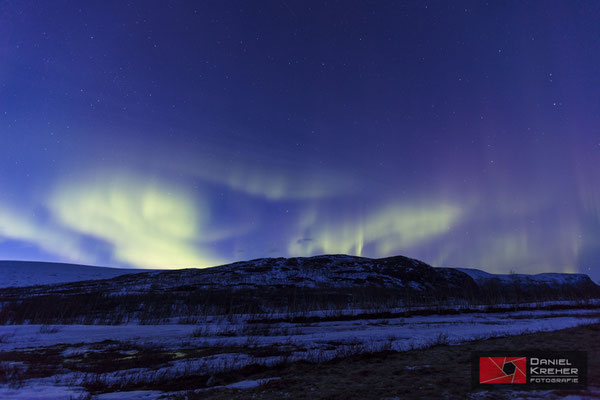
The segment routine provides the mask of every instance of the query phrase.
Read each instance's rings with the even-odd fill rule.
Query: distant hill
[[[28,261],[0,261],[0,288],[13,287],[19,287],[37,285],[43,285],[82,281],[102,279],[108,279],[127,274],[145,272],[150,270],[138,269],[125,269],[72,264]]]
[[[488,283],[494,279],[503,284],[515,284],[537,286],[541,285],[558,286],[567,284],[568,285],[593,282],[587,275],[583,274],[553,273],[543,273],[530,275],[526,274],[493,274],[481,270],[468,268],[455,268],[459,271],[463,272],[472,278],[480,285]]]

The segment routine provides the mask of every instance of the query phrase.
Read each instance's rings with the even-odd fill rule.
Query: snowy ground
[[[94,397],[100,400],[123,399],[154,399],[170,394],[159,390],[130,391],[119,394],[118,390],[134,388],[136,384],[145,383],[151,384],[192,375],[209,377],[217,373],[237,369],[250,364],[272,365],[300,360],[318,362],[359,353],[386,350],[402,351],[439,344],[454,344],[496,336],[516,335],[526,332],[549,331],[598,322],[600,315],[599,309],[546,310],[448,315],[415,316],[403,318],[340,320],[306,323],[278,322],[252,322],[251,316],[222,319],[209,319],[194,325],[59,325],[50,327],[37,325],[0,326],[0,373],[3,369],[9,383],[0,385],[0,399],[69,399],[86,393],[84,386],[89,388],[91,384],[110,392]],[[250,388],[262,383],[254,381],[244,381],[233,384],[232,388]],[[198,390],[206,390],[211,382],[201,381]]]

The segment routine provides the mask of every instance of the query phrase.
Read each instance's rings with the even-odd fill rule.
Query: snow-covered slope
[[[458,270],[468,275],[472,278],[479,284],[485,283],[495,279],[504,284],[511,284],[518,283],[522,285],[538,285],[543,284],[551,286],[565,285],[569,285],[581,283],[589,281],[589,277],[584,274],[550,273],[544,273],[531,275],[519,274],[493,274],[478,269],[462,268],[455,268]]]
[[[137,269],[124,269],[71,264],[40,262],[19,261],[0,261],[0,288],[13,287],[17,287],[63,283],[89,280],[108,279],[127,274],[145,272],[149,270]]]

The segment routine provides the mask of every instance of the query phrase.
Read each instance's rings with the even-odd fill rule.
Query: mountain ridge
[[[573,273],[507,274],[490,273],[480,269],[466,268],[433,267],[419,260],[399,255],[381,258],[372,258],[342,254],[329,254],[308,257],[298,257],[258,258],[205,268],[185,268],[174,270],[122,268],[65,263],[13,260],[0,260],[0,288],[20,287],[74,283],[82,281],[112,279],[123,275],[148,273],[154,275],[164,274],[168,277],[178,273],[183,278],[196,279],[201,276],[205,278],[203,282],[196,282],[206,289],[237,284],[247,286],[278,285],[290,285],[310,287],[317,287],[325,285],[334,278],[341,287],[361,284],[403,287],[407,285],[419,290],[419,280],[400,279],[397,269],[402,266],[404,273],[415,279],[414,270],[433,272],[446,277],[459,277],[454,270],[466,275],[479,285],[497,280],[504,284],[524,283],[529,284],[572,284],[586,282],[595,284],[587,274]],[[229,280],[228,284],[222,284],[225,277]],[[32,274],[41,274],[41,277],[33,277]]]
[[[475,279],[467,273],[453,268],[435,268],[421,261],[402,256],[374,259],[344,255],[321,255],[323,256],[288,258],[264,258],[201,269],[164,270],[132,273],[105,279],[22,287],[0,288],[0,323],[101,323],[116,324],[138,321],[145,323],[161,323],[175,318],[192,321],[200,315],[221,315],[284,312],[296,313],[313,310],[368,309],[388,309],[396,307],[455,307],[469,305],[515,304],[561,300],[577,301],[600,298],[600,288],[586,275],[550,274],[552,279],[532,279],[499,278],[482,271],[467,270]],[[489,280],[480,277],[492,276]]]

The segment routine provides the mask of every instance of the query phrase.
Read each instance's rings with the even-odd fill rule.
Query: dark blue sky
[[[139,2],[4,1],[0,5],[0,258],[86,262],[112,266],[171,267],[204,266],[257,257],[345,253],[376,257],[399,254],[416,257],[437,266],[477,267],[493,272],[583,272],[600,277],[600,4],[567,1],[501,2],[311,2],[291,1]]]

